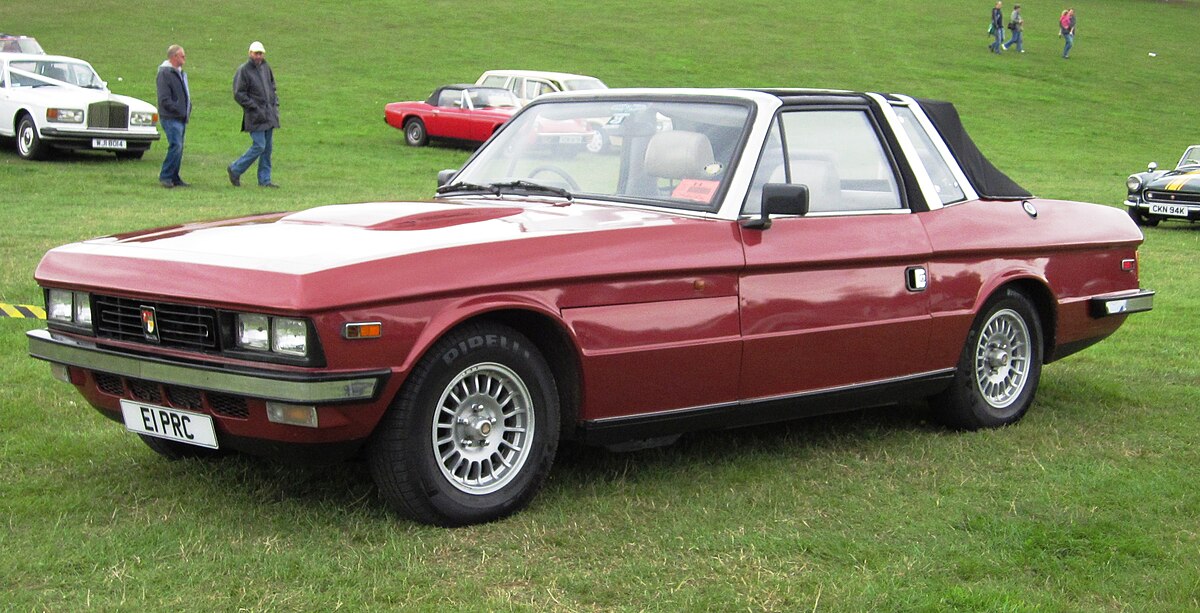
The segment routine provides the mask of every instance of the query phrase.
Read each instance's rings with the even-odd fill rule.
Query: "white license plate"
[[[563,135],[559,137],[559,142],[562,144],[582,144],[584,138],[580,135]]]
[[[93,148],[100,149],[113,149],[124,150],[128,147],[125,139],[114,139],[94,138],[92,141]]]
[[[218,448],[212,417],[207,415],[125,400],[120,400],[125,426],[130,431],[175,441],[214,449]]]
[[[1150,213],[1153,214],[1184,217],[1188,216],[1188,210],[1185,206],[1179,205],[1154,203],[1150,205]]]

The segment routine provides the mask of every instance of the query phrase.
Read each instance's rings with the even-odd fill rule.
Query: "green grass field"
[[[324,611],[347,610],[1200,611],[1200,395],[1198,227],[1168,224],[1147,231],[1141,254],[1142,285],[1160,291],[1154,312],[1133,317],[1118,335],[1045,369],[1037,403],[1022,423],[1000,431],[954,434],[931,424],[926,406],[894,407],[759,428],[692,435],[672,447],[630,454],[567,448],[532,507],[505,522],[444,531],[408,523],[385,512],[362,465],[300,469],[238,459],[213,464],[164,461],[49,375],[47,364],[27,358],[24,333],[38,321],[0,318],[0,610]],[[953,100],[980,147],[1001,169],[1040,196],[1120,205],[1125,177],[1152,160],[1171,166],[1186,146],[1200,142],[1195,45],[1200,35],[1200,1],[1110,0],[1078,3],[1079,33],[1071,59],[1063,61],[1055,21],[1063,5],[1024,1],[1027,54],[986,52],[989,2],[891,0],[710,3],[561,0],[457,2],[122,2],[8,2],[0,15],[0,30],[35,35],[48,51],[89,59],[115,91],[153,100],[155,70],[170,42],[185,45],[195,106],[182,174],[195,187],[167,191],[156,184],[165,141],[136,163],[89,153],[29,164],[1,141],[0,303],[40,304],[32,272],[45,249],[75,240],[144,227],[338,202],[428,197],[438,170],[462,164],[468,152],[444,147],[412,149],[381,119],[385,102],[423,98],[440,83],[472,81],[486,68],[523,68],[591,73],[613,86],[799,86],[874,90]],[[276,133],[275,190],[228,186],[223,168],[248,146],[229,86],[250,41],[262,40],[279,82],[283,128]]]

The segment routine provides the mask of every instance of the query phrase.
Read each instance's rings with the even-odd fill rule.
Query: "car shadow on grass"
[[[636,483],[688,489],[695,486],[693,479],[680,478],[702,467],[707,474],[726,469],[737,471],[741,464],[789,462],[793,464],[807,457],[859,457],[924,436],[947,431],[931,420],[927,404],[917,403],[867,409],[765,425],[686,434],[673,444],[628,453],[564,442],[545,488],[528,513],[536,513],[541,501],[553,508],[568,507],[583,489],[594,496],[620,496],[622,487]],[[191,499],[178,501],[181,506],[192,506],[212,497],[268,515],[276,512],[269,510],[295,507],[335,514],[352,514],[371,521],[393,521],[397,519],[379,496],[364,461],[357,459],[330,465],[297,465],[236,454],[218,459],[168,461],[154,456],[146,449],[147,458],[137,458],[143,472],[153,473],[142,486],[163,488],[151,494],[159,499],[174,496]]]

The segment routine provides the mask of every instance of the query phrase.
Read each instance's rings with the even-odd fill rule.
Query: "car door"
[[[432,109],[430,119],[426,122],[429,135],[433,137],[455,139],[467,139],[470,135],[466,112],[463,107],[464,103],[464,90],[455,88],[446,88],[441,91],[438,97],[436,107]]]
[[[759,400],[897,382],[926,370],[930,316],[925,286],[931,247],[919,219],[907,208],[898,173],[877,121],[866,106],[785,109],[778,116],[761,157],[743,212],[758,215],[764,183],[806,184],[810,197],[810,212],[803,216],[776,218],[767,230],[741,229],[747,266],[739,282],[744,348],[740,395],[743,400]]]

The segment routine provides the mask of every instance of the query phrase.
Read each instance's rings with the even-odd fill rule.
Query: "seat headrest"
[[[705,168],[713,164],[715,159],[710,141],[704,134],[689,131],[672,130],[656,133],[648,143],[645,159],[645,171],[650,176],[674,179],[701,178],[706,177]]]

